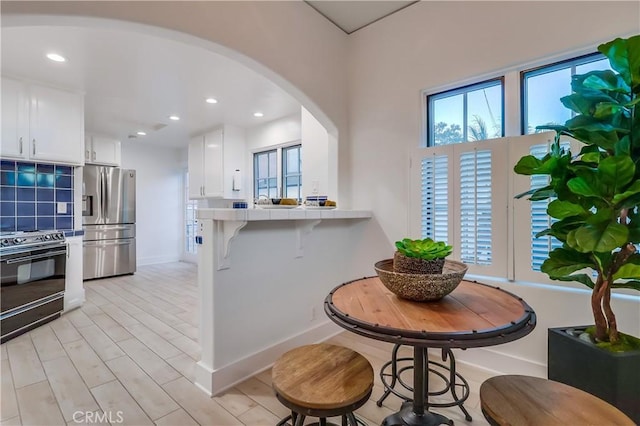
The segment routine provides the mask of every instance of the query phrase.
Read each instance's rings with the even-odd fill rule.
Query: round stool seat
[[[369,362],[360,354],[347,348],[323,343],[299,347],[287,352],[278,359],[272,369],[272,385],[279,399],[295,411],[300,407],[317,412],[322,411],[333,412],[335,416],[343,408],[345,413],[354,410],[354,405],[361,406],[368,398],[373,388],[373,370]]]
[[[588,393],[562,383],[535,377],[515,375],[506,375],[491,378],[482,383],[480,388],[481,410],[491,425],[520,425],[524,426],[579,425],[635,425],[630,419],[618,409],[606,402]]]

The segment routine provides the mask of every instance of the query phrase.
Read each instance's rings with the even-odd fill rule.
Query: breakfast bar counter
[[[220,208],[198,209],[198,219],[209,219],[221,221],[256,221],[281,220],[351,219],[364,218],[371,218],[373,212],[366,210],[349,210],[325,208],[310,208],[299,207],[290,209],[284,208],[259,208],[237,209]]]
[[[246,209],[197,209],[198,277],[200,305],[200,342],[203,352],[196,368],[196,384],[210,394],[215,394],[266,368],[283,353],[293,347],[315,343],[339,332],[340,328],[323,315],[323,300],[335,283],[372,273],[372,258],[385,255],[389,249],[389,243],[370,211],[356,210],[296,208],[252,208]]]

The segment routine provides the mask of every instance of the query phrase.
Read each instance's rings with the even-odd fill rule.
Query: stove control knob
[[[14,238],[13,241],[14,244],[18,244],[22,243],[25,239],[23,238]]]
[[[51,239],[51,235],[48,234],[43,236],[44,240],[49,240]]]
[[[3,247],[4,246],[8,246],[10,243],[11,242],[7,239],[3,239],[1,243]]]

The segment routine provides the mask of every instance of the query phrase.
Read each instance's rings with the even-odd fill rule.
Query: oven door
[[[65,287],[65,276],[67,248],[65,243],[55,245],[37,246],[24,250],[0,253],[0,274],[1,290],[0,301],[2,325],[2,335],[5,336],[9,329],[17,326],[22,327],[44,316],[50,315],[59,311],[58,305],[62,306]]]

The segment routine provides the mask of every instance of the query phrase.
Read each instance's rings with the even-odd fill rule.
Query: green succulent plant
[[[555,280],[581,282],[592,289],[591,307],[594,315],[597,340],[614,343],[620,340],[616,319],[611,306],[611,290],[618,288],[640,289],[640,258],[636,245],[640,244],[640,112],[636,110],[640,100],[640,35],[626,39],[617,39],[599,46],[598,50],[609,59],[612,70],[593,71],[572,77],[572,94],[561,98],[562,103],[577,114],[562,126],[541,126],[537,128],[555,130],[557,134],[550,153],[541,159],[529,155],[521,158],[515,167],[515,172],[524,175],[545,175],[549,177],[549,185],[520,195],[529,195],[532,201],[550,199],[547,214],[557,221],[536,236],[551,235],[563,243],[562,247],[553,249],[540,269]],[[584,148],[576,155],[560,147],[560,138],[563,134],[584,143]],[[595,281],[591,272],[595,270]]]
[[[395,245],[399,252],[408,257],[429,260],[442,259],[451,254],[453,247],[443,242],[437,242],[429,238],[421,240],[414,240],[407,238],[396,242]]]

